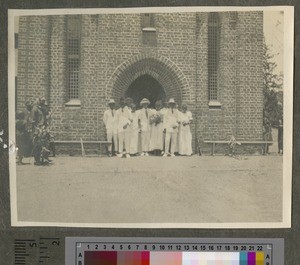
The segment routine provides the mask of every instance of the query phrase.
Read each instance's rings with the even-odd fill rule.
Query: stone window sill
[[[211,109],[221,109],[222,104],[217,100],[210,100],[208,104],[210,110]]]
[[[156,32],[156,28],[150,27],[146,27],[141,29],[143,30],[141,31],[146,32]]]
[[[69,108],[76,108],[76,109],[81,107],[81,101],[78,99],[72,99],[66,103],[65,104],[66,107]]]

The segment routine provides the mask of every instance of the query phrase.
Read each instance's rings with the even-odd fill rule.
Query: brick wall
[[[23,109],[27,100],[35,100],[39,97],[48,97],[49,81],[48,77],[49,75],[49,55],[48,51],[49,47],[49,43],[48,39],[49,35],[49,17],[27,16],[29,17],[20,17],[19,30],[18,67],[17,108],[19,109]]]
[[[263,73],[262,69],[263,37],[263,30],[262,26],[263,22],[263,16],[262,12],[241,12],[239,15],[237,27],[237,71],[238,97],[237,112],[238,116],[237,121],[237,133],[239,139],[256,140],[262,140],[263,118]]]
[[[51,45],[50,54],[50,71],[51,75],[50,79],[51,81],[50,104],[51,109],[52,113],[52,130],[56,139],[70,139],[70,135],[77,133],[72,130],[71,126],[77,118],[75,109],[72,113],[73,117],[71,122],[66,115],[65,105],[66,99],[66,87],[67,83],[66,74],[66,48],[65,44],[66,38],[66,29],[65,25],[66,21],[64,16],[53,16],[51,19],[51,37],[50,41]]]
[[[236,69],[235,64],[236,55],[235,50],[235,39],[236,29],[229,24],[229,13],[225,12],[220,14],[220,31],[219,42],[220,42],[218,70],[218,100],[221,105],[220,108],[209,108],[208,81],[208,70],[207,66],[208,62],[208,14],[199,14],[198,37],[197,52],[198,56],[198,76],[197,83],[199,84],[197,100],[198,126],[197,135],[200,141],[207,140],[229,140],[231,135],[235,135],[235,104],[236,100],[235,93],[235,82],[236,84],[235,73]]]
[[[199,102],[197,111],[199,124],[198,131],[198,137],[202,140],[228,140],[232,134],[239,140],[262,140],[263,91],[262,88],[262,53],[263,33],[262,20],[263,16],[262,12],[225,12],[220,15],[221,27],[218,80],[218,94],[221,105],[221,109],[212,109],[208,107],[207,72],[207,14],[200,14],[199,38],[198,43],[198,81],[199,85],[197,101]]]
[[[151,43],[146,41],[141,25],[141,18],[139,14],[116,14],[82,15],[80,94],[81,107],[66,107],[67,68],[66,63],[66,16],[38,17],[21,17],[19,30],[18,109],[23,107],[25,100],[45,94],[48,98],[53,114],[52,127],[57,140],[100,140],[105,138],[105,132],[102,120],[103,113],[107,106],[108,99],[113,96],[117,101],[123,95],[130,84],[138,77],[144,74],[148,74],[157,79],[164,88],[168,97],[174,97],[178,103],[187,103],[194,116],[194,123],[192,127],[194,148],[196,140],[227,140],[233,134],[240,140],[262,140],[262,112],[263,104],[261,60],[263,31],[262,12],[225,12],[220,15],[221,25],[218,78],[218,91],[221,108],[217,109],[209,108],[207,56],[208,45],[207,30],[208,13],[155,14],[154,18],[156,33],[151,35]]]

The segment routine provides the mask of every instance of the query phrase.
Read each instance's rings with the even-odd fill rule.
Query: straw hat
[[[140,105],[145,104],[150,104],[150,102],[147,98],[143,98],[141,102],[140,101]]]
[[[174,103],[175,105],[175,101],[174,98],[170,98],[168,102],[170,105],[170,103]]]

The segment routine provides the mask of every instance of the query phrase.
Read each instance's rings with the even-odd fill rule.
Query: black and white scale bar
[[[50,238],[46,237],[42,237],[44,238],[40,238],[40,240],[60,240],[60,238],[54,238],[48,237]]]
[[[16,263],[20,263],[18,262],[22,263],[26,263],[26,260],[24,259],[15,259],[14,262]]]
[[[18,243],[30,242],[34,242],[37,240],[31,239],[33,240],[29,239],[15,239],[15,242]]]

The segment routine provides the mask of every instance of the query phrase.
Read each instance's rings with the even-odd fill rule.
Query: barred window
[[[80,60],[80,53],[81,31],[81,17],[77,15],[73,16],[67,16],[67,59],[68,81],[68,85],[67,96],[69,101],[73,99],[79,99],[79,82]]]
[[[143,33],[143,43],[144,47],[156,47],[157,45],[156,29],[155,28],[154,14],[148,13],[144,13],[146,14],[141,14],[141,25]]]
[[[219,14],[214,12],[213,13],[209,13],[208,22],[208,84],[209,100],[218,100],[218,71],[219,51],[219,43],[220,27],[220,23]]]

